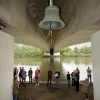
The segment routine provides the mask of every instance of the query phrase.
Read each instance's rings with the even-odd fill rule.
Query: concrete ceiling
[[[39,48],[48,53],[50,48],[54,48],[55,53],[56,52],[59,51],[68,46],[72,45],[91,41],[91,35],[97,31],[100,30],[100,0],[54,0],[54,5],[58,6],[60,11],[59,15],[60,15],[61,20],[63,20],[65,24],[65,27],[59,30],[57,30],[53,31],[52,38],[52,44],[51,41],[51,37],[49,33],[49,31],[41,29],[39,26],[40,21],[43,20],[44,16],[45,9],[49,4],[49,0],[0,0],[0,24],[3,24],[4,26],[5,27],[0,30],[12,35],[15,39],[15,43],[19,43],[22,44],[31,45]]]

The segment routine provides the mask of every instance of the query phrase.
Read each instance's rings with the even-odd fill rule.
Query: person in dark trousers
[[[54,89],[59,89],[60,91],[60,73],[58,69],[57,68],[55,72],[56,84],[56,88]]]
[[[32,83],[32,76],[33,72],[31,67],[30,70],[28,72],[29,79],[29,83]]]
[[[87,72],[88,81],[90,78],[90,83],[92,83],[92,74],[91,76],[92,70],[89,68],[91,67],[88,67]]]
[[[22,70],[23,72],[22,67],[20,67],[19,78],[20,83],[22,83]]]
[[[76,92],[79,92],[79,71],[76,70],[75,74],[76,80],[76,90],[75,88]]]
[[[47,87],[49,85],[49,81],[51,86],[52,76],[52,72],[51,68],[49,68],[48,72],[48,76]]]
[[[68,70],[67,77],[67,83],[69,89],[70,87],[70,74]]]
[[[73,70],[72,74],[71,72],[72,82],[72,86],[75,86],[75,71]]]
[[[22,71],[22,85],[26,87],[26,80],[27,74],[25,73],[27,73],[24,68],[23,66]]]
[[[14,76],[15,78],[18,74],[18,70],[16,66],[14,68]]]

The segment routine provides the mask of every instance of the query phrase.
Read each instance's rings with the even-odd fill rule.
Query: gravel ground
[[[47,88],[46,83],[40,83],[40,84],[39,86],[35,86],[35,84],[33,83],[31,84],[27,83],[25,88],[24,86],[20,85],[19,98],[18,100],[85,100],[85,97],[84,96],[81,88],[83,87],[80,85],[80,91],[78,92],[75,91],[75,87],[73,87],[67,88],[67,85],[66,84],[62,84],[60,85],[61,89],[60,90],[56,89],[55,88],[55,84],[49,85]],[[93,86],[94,85],[90,84],[89,89],[89,100],[94,100],[93,91]]]

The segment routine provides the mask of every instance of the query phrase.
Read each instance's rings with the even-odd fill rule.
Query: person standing
[[[49,68],[48,72],[48,76],[47,87],[49,85],[49,81],[51,86],[52,76],[52,72],[51,68]]]
[[[56,84],[56,89],[59,89],[60,91],[60,73],[58,69],[57,68],[55,72]]]
[[[40,74],[40,70],[38,68],[35,70],[35,74],[36,86],[39,86],[39,80]]]
[[[88,81],[89,79],[91,84],[92,82],[92,78],[91,80],[92,77],[91,72],[92,74],[92,69],[91,71],[90,67],[88,67],[87,72]]]
[[[33,72],[31,67],[30,70],[28,72],[29,79],[29,83],[32,83],[32,76]]]
[[[89,81],[87,77],[84,81],[80,81],[80,82],[82,85],[82,89],[84,94],[86,98],[85,100],[89,100],[88,97],[88,93],[89,85]]]
[[[79,92],[79,71],[77,69],[75,73],[75,79],[76,87],[75,91],[76,89],[76,92]]]
[[[15,78],[18,74],[18,70],[16,66],[14,68],[14,76]]]
[[[69,89],[70,87],[70,74],[68,70],[67,77],[67,83]]]
[[[75,86],[75,70],[73,70],[72,74],[71,72],[72,82],[72,86]]]
[[[16,75],[16,70],[14,66],[13,73],[14,78]]]
[[[22,83],[22,67],[20,67],[19,76],[19,82]]]
[[[22,71],[22,82],[23,86],[27,87],[26,86],[26,79],[27,75],[25,70],[23,66]]]
[[[80,71],[78,67],[76,69],[79,74],[80,74]]]
[[[19,86],[18,78],[16,77],[14,77],[13,88],[13,100],[17,100],[18,96]]]

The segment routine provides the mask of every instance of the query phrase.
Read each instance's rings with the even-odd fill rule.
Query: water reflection
[[[47,81],[47,74],[49,67],[50,69],[50,66],[53,71],[53,80],[55,80],[54,73],[56,68],[58,68],[61,73],[61,81],[65,81],[66,79],[66,75],[69,70],[70,73],[78,67],[80,70],[80,79],[82,80],[86,78],[87,77],[87,73],[86,70],[88,67],[88,66],[92,69],[91,59],[88,57],[78,58],[80,57],[71,58],[73,57],[69,58],[71,57],[66,57],[52,58],[54,57],[46,58],[39,57],[35,58],[15,58],[15,64],[19,70],[20,67],[24,67],[27,72],[28,72],[29,68],[31,67],[33,71],[33,76],[34,78],[35,70],[37,67],[40,69],[41,73],[40,80],[43,81]],[[28,76],[26,80],[28,81]]]
[[[64,62],[71,63],[72,61],[75,62],[76,65],[81,63],[82,64],[91,64],[91,58],[89,57],[61,57],[61,60]]]

